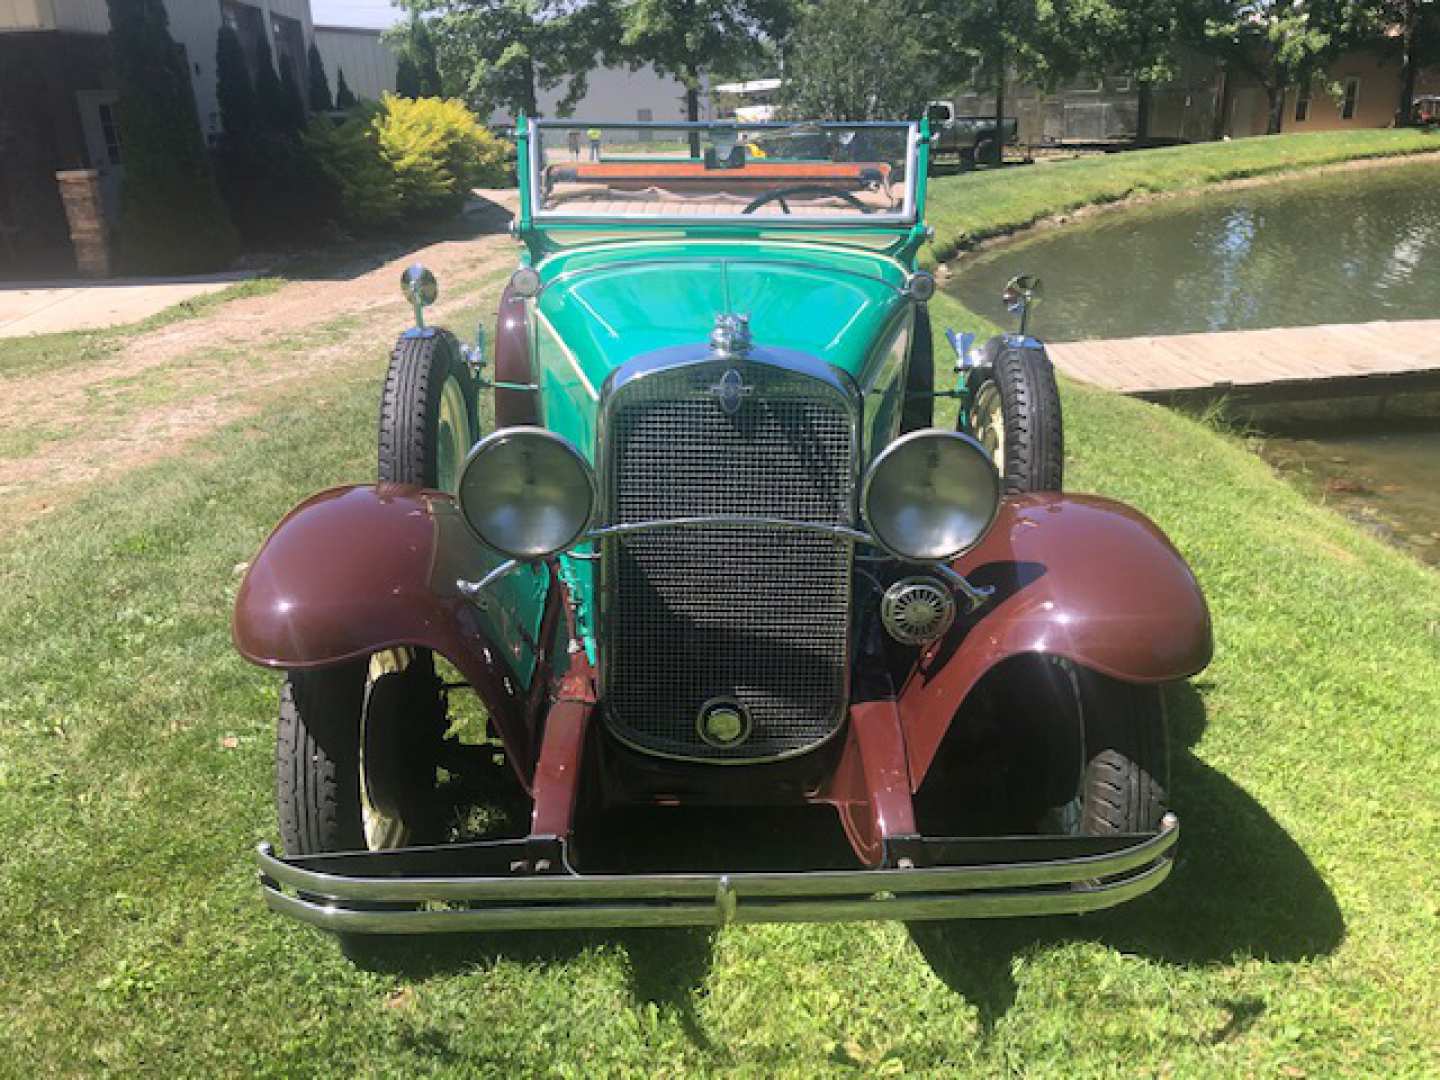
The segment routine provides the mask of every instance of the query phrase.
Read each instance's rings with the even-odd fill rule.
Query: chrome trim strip
[[[450,931],[710,925],[775,922],[826,922],[895,919],[983,918],[1082,912],[1113,906],[1156,888],[1169,874],[1180,829],[1174,815],[1166,815],[1159,833],[1110,854],[1022,863],[910,869],[768,873],[617,875],[563,875],[503,878],[364,878],[303,869],[275,856],[266,843],[256,853],[266,902],[274,910],[329,930],[406,934]],[[343,906],[347,903],[471,903],[484,906],[444,910],[369,910]]]

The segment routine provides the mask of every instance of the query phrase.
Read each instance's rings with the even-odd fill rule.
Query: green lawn
[[[1161,522],[1196,568],[1216,616],[1217,659],[1203,677],[1171,694],[1175,807],[1184,824],[1179,866],[1159,892],[1114,912],[1080,919],[935,925],[780,926],[721,930],[467,937],[417,943],[411,962],[383,973],[355,970],[325,937],[265,912],[248,858],[254,842],[275,837],[270,781],[277,682],[232,654],[226,621],[243,563],[289,504],[318,487],[373,474],[374,413],[387,344],[377,341],[338,376],[314,380],[258,417],[221,429],[182,459],[149,466],[0,542],[0,1074],[347,1075],[937,1075],[1434,1075],[1440,1071],[1440,987],[1433,954],[1440,935],[1440,577],[1307,501],[1234,441],[1161,408],[1067,385],[1068,486],[1128,499]],[[964,323],[967,314],[940,297],[935,325]],[[497,282],[474,289],[475,311],[494,304]]]

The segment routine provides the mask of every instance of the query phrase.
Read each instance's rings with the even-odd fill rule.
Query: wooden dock
[[[1274,401],[1385,394],[1440,387],[1440,323],[1439,319],[1331,325],[1059,343],[1047,346],[1056,366],[1069,377],[1129,395],[1164,401],[1226,397],[1240,401]]]

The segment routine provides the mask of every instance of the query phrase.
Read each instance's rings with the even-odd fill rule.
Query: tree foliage
[[[1054,11],[1049,39],[1071,42],[1073,65],[1097,73],[1114,72],[1132,76],[1136,82],[1138,111],[1136,139],[1141,142],[1148,138],[1152,87],[1174,77],[1178,71],[1178,57],[1181,44],[1181,14],[1186,0],[1075,0]]]
[[[436,47],[425,20],[413,11],[407,24],[386,34],[387,41],[397,53],[396,93],[404,98],[439,97],[444,91]]]
[[[608,0],[403,0],[416,16],[425,16],[426,32],[434,44],[441,81],[447,90],[464,96],[473,109],[484,116],[497,108],[539,116],[539,92],[566,86],[557,110],[567,116],[587,89],[586,77],[613,45],[614,25]]]
[[[803,118],[854,121],[913,118],[922,115],[938,79],[938,60],[917,21],[904,18],[895,4],[877,3],[857,4],[850,0],[820,0],[807,7],[786,46],[790,60],[783,89],[783,104],[787,113]],[[856,42],[865,42],[864,49],[856,49]]]
[[[335,107],[330,92],[329,85],[322,58],[313,39],[309,46],[307,57],[308,77],[308,102],[310,110],[316,112],[329,112]]]
[[[1267,131],[1272,134],[1281,131],[1286,90],[1321,76],[1328,62],[1347,46],[1359,40],[1366,18],[1365,0],[1201,0],[1185,9],[1188,32],[1198,48],[1224,61],[1230,69],[1249,74],[1266,92],[1269,106]]]
[[[226,265],[236,252],[236,235],[219,193],[202,136],[185,56],[170,35],[164,0],[108,0],[111,40],[119,92],[119,126],[127,158],[117,234],[120,260],[131,268],[154,273],[200,272]]]
[[[732,69],[762,52],[761,39],[781,40],[788,36],[799,11],[793,0],[618,0],[619,54],[635,68],[645,63],[681,82],[685,88],[687,119],[698,121],[702,76],[711,71]]]

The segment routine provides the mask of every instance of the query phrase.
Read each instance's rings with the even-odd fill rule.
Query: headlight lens
[[[468,455],[460,477],[457,496],[465,519],[482,542],[508,556],[525,560],[541,559],[572,546],[587,529],[595,506],[595,486],[591,467],[568,440],[543,428],[514,427],[498,430],[479,442]]]
[[[956,556],[979,542],[993,521],[1001,498],[999,476],[988,454],[975,439],[960,433],[932,430],[911,433],[896,440],[875,459],[866,476],[862,496],[863,512],[872,535],[888,552],[910,561],[938,561]]]

